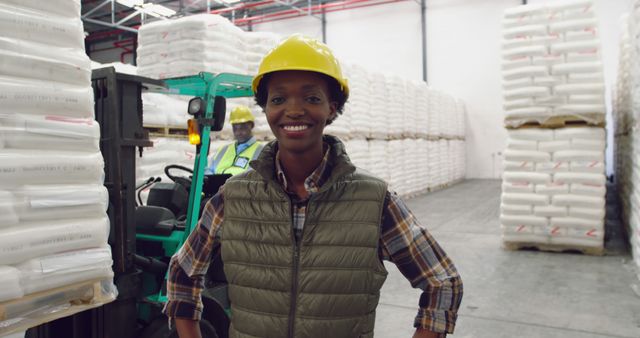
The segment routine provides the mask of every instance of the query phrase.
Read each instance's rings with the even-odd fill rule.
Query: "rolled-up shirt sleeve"
[[[167,282],[167,296],[168,300],[163,311],[169,318],[183,318],[197,320],[201,318],[203,307],[201,296],[204,285],[204,277],[212,260],[219,259],[220,251],[219,240],[223,216],[223,200],[222,191],[213,197],[206,205],[201,218],[196,228],[189,236],[187,240],[177,253],[172,257],[169,266],[169,274]]]
[[[418,221],[405,204],[395,193],[388,193],[385,202],[382,221],[381,243],[380,245],[382,258],[394,263],[402,274],[406,277],[413,287],[423,291],[419,301],[419,310],[414,322],[415,327],[438,333],[453,333],[463,293],[463,284],[455,266],[451,260],[432,236]]]

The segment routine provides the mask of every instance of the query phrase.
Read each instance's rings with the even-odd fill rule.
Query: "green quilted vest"
[[[275,177],[275,143],[267,144],[258,160],[251,163],[254,169],[232,178],[226,184],[224,190],[224,220],[221,238],[222,259],[228,282],[232,317],[229,338],[314,338],[346,338],[373,337],[375,313],[379,298],[379,291],[388,274],[378,256],[381,217],[387,186],[385,182],[356,170],[349,160],[340,141],[330,136],[325,136],[325,141],[331,145],[330,159],[331,177],[309,201],[303,234],[299,244],[295,240],[293,231],[291,201]]]

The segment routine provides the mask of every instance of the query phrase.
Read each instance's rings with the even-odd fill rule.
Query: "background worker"
[[[227,145],[217,150],[212,163],[210,167],[206,170],[206,174],[227,174],[236,175],[249,169],[249,162],[257,158],[263,147],[262,143],[257,142],[252,132],[255,125],[254,124],[255,119],[248,107],[244,106],[238,106],[231,111],[230,122],[232,126],[235,142]]]

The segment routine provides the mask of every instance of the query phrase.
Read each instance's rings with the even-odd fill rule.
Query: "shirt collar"
[[[243,145],[249,146],[253,145],[256,141],[255,135],[254,137],[253,135],[250,139],[243,143],[240,143],[236,141],[236,146],[240,146]]]
[[[323,144],[324,154],[323,159],[317,168],[305,179],[304,186],[305,188],[310,194],[318,191],[322,185],[327,180],[329,172],[327,165],[331,148],[329,144],[325,143]],[[287,179],[280,162],[280,153],[278,149],[275,159],[276,175],[279,182],[281,184],[285,191],[289,191],[288,186]]]

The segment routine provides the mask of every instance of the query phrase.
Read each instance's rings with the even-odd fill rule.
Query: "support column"
[[[422,37],[422,57],[423,77],[423,81],[428,82],[427,61],[427,41],[426,18],[426,0],[421,0],[420,4],[421,8],[421,15]]]
[[[321,16],[322,34],[322,39],[323,43],[327,44],[326,28],[327,24],[326,19],[326,13],[324,8],[322,8]],[[320,2],[321,5],[324,5],[326,1],[322,0]]]

